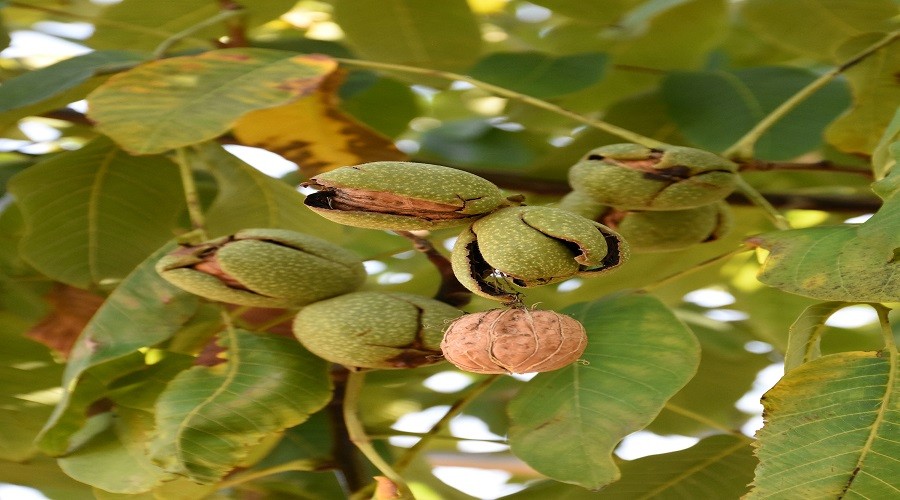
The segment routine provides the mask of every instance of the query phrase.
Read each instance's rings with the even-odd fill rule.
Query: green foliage
[[[0,47],[26,29],[55,33],[92,51],[68,59],[38,45],[14,47],[0,62],[0,289],[0,481],[35,487],[51,498],[121,500],[370,497],[375,476],[387,477],[376,497],[395,487],[421,498],[472,498],[438,479],[434,467],[448,464],[507,469],[519,490],[510,499],[892,497],[900,488],[897,376],[900,290],[900,33],[895,0],[614,0],[588,3],[582,0],[408,0],[116,2],[25,0],[0,3]],[[490,294],[472,297],[453,276],[449,256],[463,227],[407,233],[341,226],[307,209],[303,181],[341,165],[388,160],[436,163],[465,170],[499,185],[503,195],[471,218],[478,221],[499,206],[554,207],[569,190],[569,169],[591,150],[627,142],[639,144],[646,157],[627,160],[638,178],[669,187],[692,173],[681,162],[662,172],[652,170],[653,149],[684,146],[727,156],[738,190],[725,200],[736,217],[729,235],[681,250],[635,254],[611,272],[510,291],[489,255],[470,255],[474,278],[497,281],[510,302],[568,313],[584,324],[590,342],[578,363],[531,377],[469,375],[440,360],[422,328],[411,328],[397,350],[424,355],[422,367],[357,373],[306,350],[290,332],[298,310],[239,307],[196,297],[170,285],[153,269],[161,257],[186,245],[255,228],[285,229],[321,237],[369,261],[360,296],[399,291],[476,313],[500,306]],[[376,194],[331,198],[329,207],[359,203],[378,213],[439,212],[460,199],[432,175],[404,171],[381,183],[392,192],[421,185],[431,196],[413,208]],[[555,259],[515,241],[542,225],[518,217],[478,237],[541,279]],[[690,448],[625,461],[616,451],[638,431],[700,439]],[[231,144],[269,148],[297,163],[299,170],[268,176],[268,160],[238,159]],[[314,306],[302,318],[306,338],[337,321],[356,326],[357,314],[339,306],[322,319]],[[877,324],[835,327],[848,305],[865,303],[877,311]],[[760,377],[783,361],[786,374],[765,396],[762,430],[747,402],[774,382]],[[242,286],[211,256],[195,266],[228,287]],[[353,340],[324,350],[374,350],[362,330]],[[578,244],[612,234],[584,223]],[[552,247],[573,256],[577,245],[555,234]],[[414,327],[426,319],[421,307],[407,311]],[[468,453],[483,438],[499,451]],[[432,427],[416,414],[447,415]],[[73,22],[91,25],[92,35],[77,34]],[[264,262],[266,272],[285,275],[277,262]],[[482,422],[493,438],[463,425]],[[321,269],[309,268],[311,282],[322,283]],[[445,324],[425,324],[432,338]],[[366,314],[394,320],[384,308]],[[871,213],[865,223],[844,222]]]
[[[159,153],[211,139],[223,133],[241,116],[253,110],[275,106],[312,92],[325,74],[333,69],[333,62],[317,56],[301,56],[286,52],[264,49],[236,49],[202,53],[196,56],[186,56],[147,63],[112,79],[89,96],[90,116],[97,124],[98,130],[110,136],[126,149],[137,154]]]
[[[572,306],[562,311],[583,323],[589,337],[589,344],[580,361],[562,369],[537,376],[510,401],[509,410],[511,423],[509,437],[512,451],[540,472],[559,481],[574,483],[590,489],[597,489],[618,479],[620,474],[611,455],[614,448],[623,437],[648,425],[664,407],[665,401],[677,392],[695,374],[699,360],[699,344],[691,331],[678,321],[666,307],[655,298],[639,295],[625,295]]]
[[[108,139],[101,137],[80,149],[54,156],[18,174],[10,181],[9,190],[16,197],[28,228],[20,247],[23,258],[44,274],[61,282],[84,288],[121,279],[154,250],[172,237],[178,216],[183,211],[184,203],[176,165],[163,156],[131,156]]]
[[[748,498],[766,498],[781,496],[821,497],[826,496],[857,495],[872,498],[891,496],[900,488],[894,459],[900,451],[896,438],[898,401],[900,388],[896,382],[899,368],[897,351],[889,352],[848,352],[826,356],[797,367],[762,398],[766,408],[767,426],[760,430],[757,455],[760,460],[752,490]],[[816,445],[797,447],[798,440]]]

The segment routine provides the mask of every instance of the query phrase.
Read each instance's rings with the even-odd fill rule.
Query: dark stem
[[[874,196],[854,195],[827,195],[780,193],[764,193],[763,195],[773,206],[783,209],[797,209],[865,213],[873,213],[880,208],[883,201]],[[475,173],[505,189],[543,195],[560,196],[570,193],[571,189],[566,181],[551,179],[530,178],[508,173],[478,171],[473,169],[453,167]],[[751,205],[746,198],[739,194],[734,194],[725,199],[728,203],[738,206]],[[849,169],[853,167],[842,167],[842,173],[844,168]]]
[[[872,171],[868,169],[836,164],[827,160],[809,163],[793,162],[775,162],[754,159],[750,160],[738,161],[740,172],[785,170],[792,171],[814,171],[846,173],[860,175],[869,178],[873,177]]]
[[[219,45],[222,48],[249,47],[249,42],[246,35],[246,17],[240,16],[226,21],[227,37],[227,41]],[[219,0],[220,10],[227,11],[243,11],[243,6],[232,0]]]
[[[347,380],[349,375],[349,369],[339,365],[332,365],[331,376],[334,387],[333,397],[327,408],[331,423],[333,436],[332,454],[338,468],[336,472],[344,490],[347,495],[364,487],[370,483],[370,476],[365,472],[362,459],[356,447],[351,440],[343,415]]]
[[[441,277],[441,283],[434,299],[459,308],[469,303],[471,299],[471,292],[460,283],[453,272],[451,262],[435,248],[431,242],[408,231],[393,231],[397,234],[411,241],[414,245],[414,249],[424,254],[438,271]]]

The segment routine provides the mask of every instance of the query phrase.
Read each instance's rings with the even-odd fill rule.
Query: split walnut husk
[[[583,193],[572,191],[563,197],[556,206],[598,222],[614,230],[625,239],[634,253],[643,253],[677,251],[699,244],[717,241],[726,236],[733,226],[733,218],[730,207],[723,201],[690,209],[663,211],[626,210],[602,205]]]
[[[597,148],[589,152],[569,170],[569,182],[574,190],[585,194],[598,203],[625,210],[682,210],[707,205],[723,199],[735,189],[737,164],[712,153],[694,148],[675,146],[653,149],[635,144],[615,144]]]
[[[562,368],[579,359],[587,345],[587,337],[583,324],[568,316],[547,310],[529,310],[522,306],[465,315],[453,322],[448,328],[441,343],[441,349],[446,359],[459,368],[466,371],[485,374],[545,372]]]
[[[316,176],[304,185],[319,191],[306,197],[305,205],[323,217],[341,224],[359,227],[388,230],[425,230],[464,225],[497,209],[505,200],[499,188],[490,182],[474,174],[443,166],[414,162],[384,161],[339,168]]]
[[[407,293],[361,291],[314,303],[302,309],[295,318],[293,331],[298,340],[311,352],[326,360],[355,368],[399,369],[416,367],[441,362],[440,343],[445,325],[462,314],[461,310],[432,299]]]
[[[616,232],[603,225],[562,209],[537,206],[506,207],[478,220],[460,234],[453,248],[451,262],[454,273],[461,284],[474,293],[490,299],[509,301],[517,295],[509,286],[531,287],[557,283],[577,275],[590,277],[607,272],[619,266],[627,259],[628,251],[626,243]]]
[[[194,245],[184,245],[162,258],[156,265],[157,272],[167,281],[191,293],[220,302],[257,307],[292,308],[356,290],[364,282],[366,275],[361,259],[353,252],[311,235],[278,229],[247,229],[225,237]]]

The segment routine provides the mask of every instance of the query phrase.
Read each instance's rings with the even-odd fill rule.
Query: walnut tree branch
[[[428,240],[408,231],[393,231],[397,234],[411,241],[417,251],[423,253],[436,268],[441,276],[441,284],[435,296],[436,300],[458,307],[468,304],[471,299],[471,292],[460,284],[454,273],[450,262],[446,257],[436,250],[432,243]]]

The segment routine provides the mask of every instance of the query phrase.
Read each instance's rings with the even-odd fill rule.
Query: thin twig
[[[794,162],[778,162],[752,159],[750,160],[741,160],[737,161],[740,172],[754,172],[759,171],[763,172],[776,171],[817,171],[833,173],[845,173],[858,175],[870,178],[874,177],[871,169],[836,164],[828,160],[824,160],[810,163]]]
[[[736,175],[737,185],[737,191],[747,198],[752,203],[761,209],[766,216],[778,230],[783,230],[791,229],[790,224],[784,216],[779,213],[763,195],[748,183],[739,174]]]
[[[449,425],[450,420],[462,412],[465,407],[475,399],[486,391],[501,375],[490,375],[474,385],[459,398],[442,417],[417,443],[406,451],[394,464],[394,469],[399,472],[405,470],[410,464],[429,443]]]
[[[737,436],[748,442],[752,442],[753,440],[738,430],[730,428],[714,420],[669,402],[667,402],[664,407],[665,409],[694,421],[725,433]]]
[[[344,412],[345,394],[349,370],[341,365],[333,365],[330,374],[334,388],[332,399],[326,408],[331,421],[332,439],[331,455],[337,466],[335,472],[338,479],[347,496],[371,483],[369,475],[365,472],[366,466],[362,461],[360,453],[351,440],[345,423]]]
[[[16,8],[46,13],[61,17],[62,18],[79,20],[88,22],[97,26],[106,26],[132,32],[164,38],[174,35],[170,32],[148,27],[131,24],[100,16],[92,16],[80,14],[45,6],[28,4],[17,1],[9,1],[4,4],[8,8]],[[208,43],[205,40],[189,38],[184,39],[199,43]]]
[[[192,169],[185,148],[180,148],[176,150],[176,156],[187,206],[189,216],[192,226],[202,240],[208,239],[205,228],[205,218],[203,214],[200,200],[194,179]]]
[[[251,471],[243,472],[220,482],[216,486],[218,490],[229,488],[251,481],[279,473],[295,471],[314,471],[319,469],[320,464],[312,460],[294,460],[272,467]]]
[[[352,372],[348,373],[343,406],[343,417],[350,439],[360,452],[388,479],[395,485],[400,499],[414,499],[404,480],[381,456],[372,445],[359,418],[358,404],[364,384],[365,372]]]
[[[641,289],[644,291],[652,291],[662,287],[685,276],[711,265],[727,260],[742,253],[752,250],[752,248],[746,245],[742,245],[736,249],[726,253],[716,256],[674,273],[658,280],[653,283],[646,285]]]
[[[434,299],[458,307],[468,304],[471,299],[471,292],[462,285],[454,274],[450,261],[436,249],[430,241],[425,238],[420,237],[409,231],[398,230],[393,232],[413,242],[415,250],[424,254],[438,271],[441,277],[441,283]]]
[[[521,102],[571,119],[575,121],[606,132],[631,142],[654,148],[666,147],[665,143],[636,133],[600,120],[587,117],[540,99],[535,98],[512,90],[475,79],[466,75],[438,70],[405,65],[378,62],[344,58],[334,58],[337,62],[346,66],[368,69],[399,72],[439,78],[449,81],[461,81],[503,97]]]
[[[165,56],[166,52],[173,46],[179,42],[190,37],[193,34],[207,27],[222,21],[238,16],[242,15],[243,10],[222,10],[215,15],[185,29],[169,37],[160,43],[152,53],[153,59],[159,59]]]
[[[759,138],[781,119],[803,101],[823,87],[834,78],[851,67],[859,63],[871,55],[894,42],[900,35],[900,31],[894,31],[872,45],[868,47],[821,76],[800,90],[780,105],[760,121],[749,131],[723,152],[722,156],[739,159],[752,158],[754,147]]]

